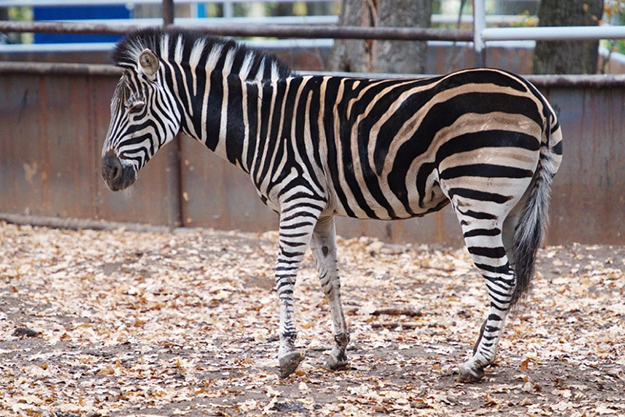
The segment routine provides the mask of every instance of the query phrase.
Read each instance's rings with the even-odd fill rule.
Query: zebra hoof
[[[333,350],[328,357],[326,363],[328,368],[332,370],[338,370],[347,367],[349,362],[344,351],[340,351],[336,352]]]
[[[288,354],[280,358],[279,359],[279,374],[280,378],[286,378],[296,371],[298,366],[305,357],[304,353],[295,351]]]
[[[478,368],[468,363],[460,367],[459,371],[460,375],[459,380],[462,382],[478,382],[483,378],[484,374],[484,368]]]

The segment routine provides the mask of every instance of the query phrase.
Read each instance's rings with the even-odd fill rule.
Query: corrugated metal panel
[[[200,143],[185,136],[182,141],[182,151],[183,219],[186,226],[197,227],[210,227],[220,229],[237,229],[249,231],[265,231],[277,228],[277,215],[265,206],[257,196],[255,189],[248,175],[218,157]]]
[[[621,88],[601,89],[595,88],[573,89],[564,89],[552,88],[546,94],[553,106],[558,109],[564,136],[564,157],[562,165],[554,181],[549,238],[550,243],[567,243],[571,242],[617,244],[625,244],[625,85]]]
[[[166,189],[165,159],[160,154],[142,173],[142,181],[131,193],[117,194],[108,191],[100,177],[100,150],[108,126],[110,97],[117,81],[114,77],[95,76],[16,74],[2,74],[0,81],[1,98],[0,103],[0,211],[38,215],[98,218],[121,221],[140,221],[165,225],[167,221],[167,198],[159,197]]]

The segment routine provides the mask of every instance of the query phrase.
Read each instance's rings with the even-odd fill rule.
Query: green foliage
[[[32,7],[9,7],[8,10],[8,14],[9,20],[14,21],[32,21],[33,17]],[[10,43],[21,43],[28,44],[33,43],[34,38],[34,34],[30,33],[12,33],[9,35]]]
[[[9,19],[13,21],[31,21],[33,16],[32,9],[31,7],[10,7],[8,10],[9,15]]]
[[[517,16],[519,19],[519,21],[512,23],[507,26],[511,27],[537,27],[538,25],[538,20],[537,16],[533,15],[531,15],[529,11],[525,11],[525,12]]]
[[[604,7],[604,21],[613,25],[625,25],[625,1],[621,0],[613,0],[609,1],[606,1]],[[617,40],[607,40],[602,42],[602,45],[613,52],[617,52],[625,54],[625,40],[621,39]]]

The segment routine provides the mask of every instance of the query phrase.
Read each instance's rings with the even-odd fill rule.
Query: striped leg
[[[279,251],[276,268],[276,289],[278,294],[280,309],[280,346],[278,355],[281,378],[286,378],[296,370],[299,364],[304,358],[304,353],[295,349],[295,340],[297,335],[294,311],[294,304],[293,295],[297,272],[309,243],[320,212],[309,208],[305,211],[299,212],[296,207],[287,207],[282,209],[280,221],[279,238]]]
[[[330,353],[327,363],[330,369],[338,369],[344,367],[349,363],[345,351],[350,339],[349,334],[342,307],[340,292],[340,280],[338,271],[336,247],[335,226],[333,217],[327,217],[319,220],[314,230],[311,246],[315,259],[321,286],[328,301],[332,318],[334,339],[336,344]]]
[[[475,249],[470,249],[473,260],[481,271],[486,280],[491,305],[486,319],[482,325],[479,337],[474,347],[473,358],[466,363],[461,370],[462,377],[471,380],[479,380],[483,375],[483,369],[494,361],[500,333],[504,326],[506,317],[511,306],[511,296],[517,282],[514,270],[515,258],[515,233],[519,222],[522,209],[525,205],[527,194],[522,199],[506,217],[501,228],[495,227],[489,232],[495,234],[486,240],[483,235],[478,241],[479,228],[474,228],[467,223],[463,228],[467,248],[472,246],[494,248],[500,245],[498,250],[504,252],[492,253],[490,257],[495,263],[480,258]],[[486,228],[484,234],[489,234]],[[495,233],[501,229],[501,233]]]
[[[479,336],[474,348],[473,357],[466,362],[460,369],[461,378],[474,381],[481,379],[484,373],[484,368],[494,362],[498,343],[511,304],[511,300],[516,281],[515,276],[507,255],[503,240],[502,226],[504,222],[497,218],[483,213],[476,216],[476,211],[467,211],[463,210],[456,210],[462,227],[467,247],[476,266],[480,271],[486,282],[490,304],[485,320],[481,328]]]

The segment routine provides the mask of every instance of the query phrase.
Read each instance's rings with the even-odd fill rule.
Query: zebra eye
[[[128,105],[128,111],[132,113],[137,113],[142,111],[145,106],[145,102],[142,100],[138,100],[134,101]]]

